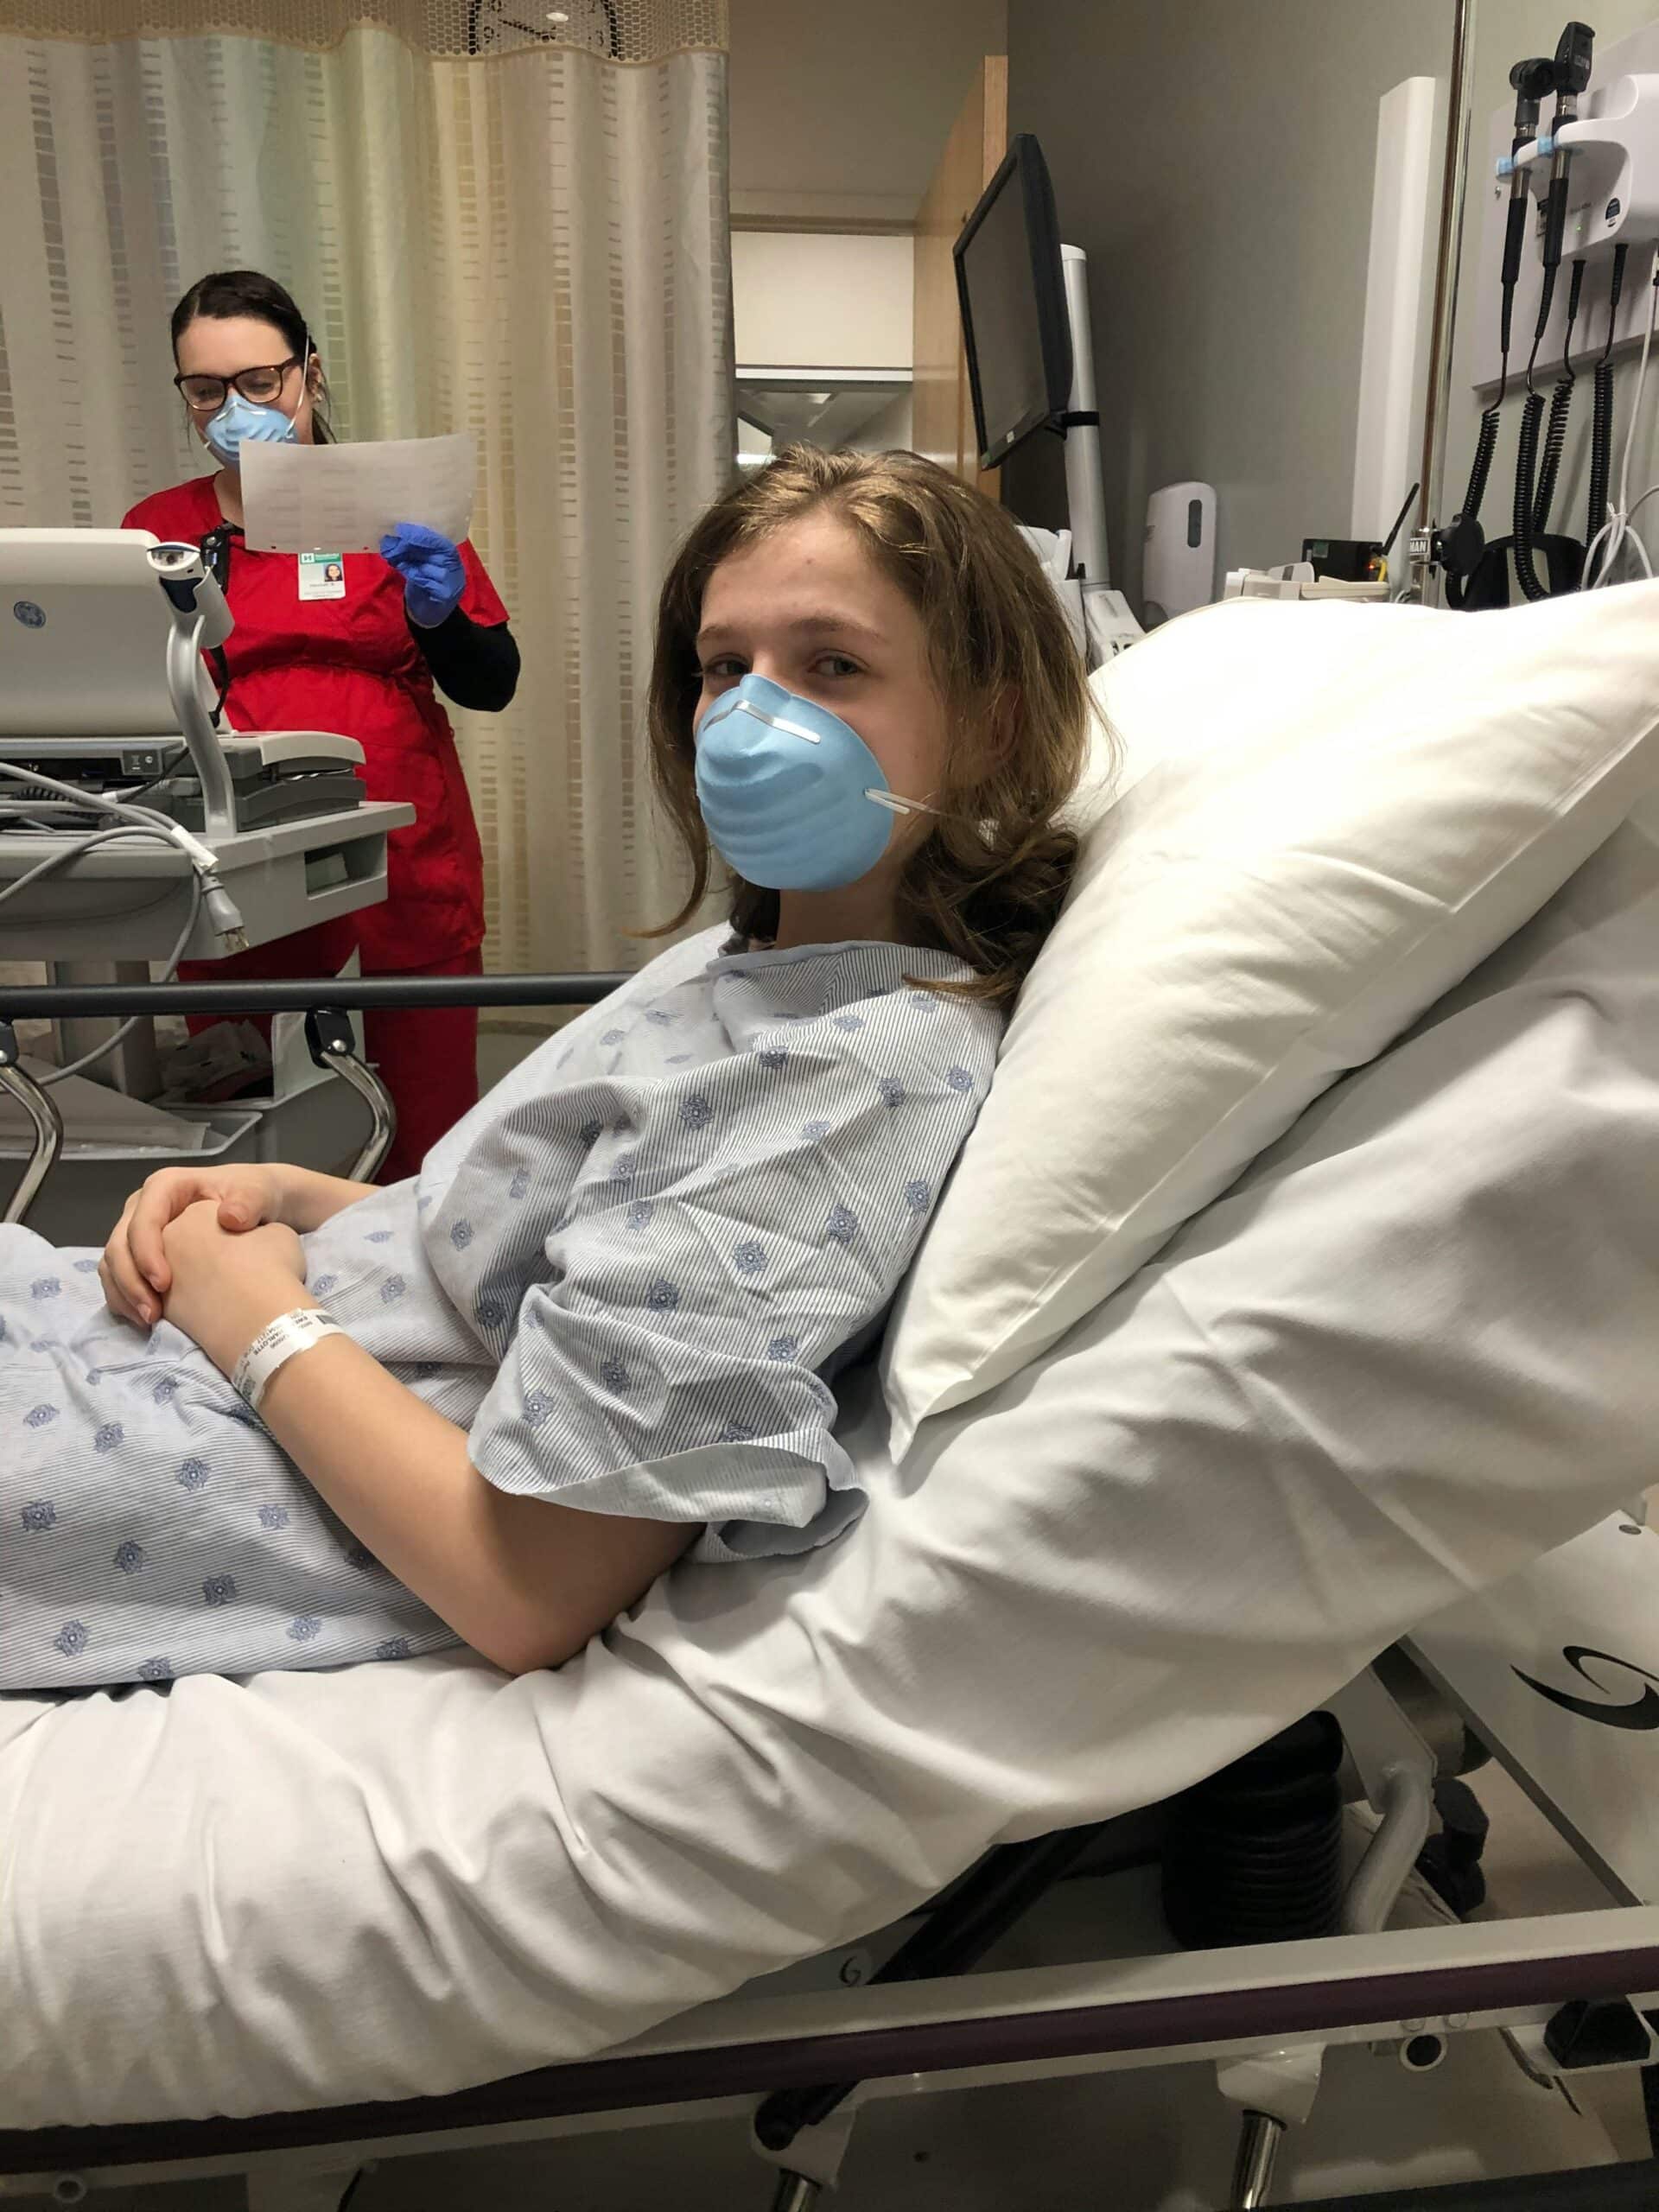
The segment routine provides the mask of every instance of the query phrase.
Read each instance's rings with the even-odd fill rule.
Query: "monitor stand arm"
[[[1066,413],[1062,419],[1068,510],[1077,574],[1086,587],[1109,585],[1109,568],[1087,279],[1087,257],[1080,248],[1065,245],[1061,250],[1065,306],[1071,340],[1072,378]]]
[[[233,791],[229,766],[201,696],[201,652],[222,643],[231,632],[232,619],[217,582],[205,567],[197,546],[169,543],[151,548],[148,556],[169,603],[172,622],[167,649],[166,672],[173,708],[202,790],[204,807],[202,837],[209,846],[234,835],[237,828]]]
[[[1072,539],[1075,574],[1080,589],[1089,665],[1095,668],[1144,635],[1122,594],[1111,588],[1087,279],[1087,257],[1081,249],[1067,245],[1061,248],[1065,296],[1073,365],[1068,408],[1062,420],[1068,516]]]

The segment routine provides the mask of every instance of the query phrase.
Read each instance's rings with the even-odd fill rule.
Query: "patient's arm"
[[[280,1212],[277,1217],[301,1234],[316,1229],[348,1206],[376,1192],[378,1185],[285,1164],[276,1164],[270,1170],[279,1179]]]
[[[336,1336],[288,1362],[273,1378],[260,1405],[261,1419],[328,1503],[384,1565],[486,1657],[512,1675],[563,1663],[645,1592],[698,1536],[698,1525],[612,1516],[498,1491],[469,1462],[467,1434],[416,1397],[350,1338]]]
[[[467,1433],[427,1406],[347,1337],[327,1338],[278,1369],[260,1404],[260,1419],[330,1506],[383,1564],[483,1656],[512,1674],[561,1663],[643,1593],[700,1534],[696,1524],[613,1517],[499,1491],[471,1465]],[[175,1282],[166,1311],[228,1375],[252,1338],[279,1314],[319,1302],[303,1289],[302,1254],[292,1233],[276,1225],[241,1235],[225,1231],[212,1205],[197,1205],[170,1224],[164,1238]]]

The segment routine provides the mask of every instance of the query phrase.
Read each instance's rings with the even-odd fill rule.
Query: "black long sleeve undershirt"
[[[437,686],[454,704],[466,709],[499,713],[515,696],[521,664],[519,651],[507,624],[483,625],[475,623],[457,607],[441,624],[427,628],[410,620],[410,630]]]

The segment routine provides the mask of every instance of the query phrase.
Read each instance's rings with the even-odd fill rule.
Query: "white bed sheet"
[[[762,1972],[881,1924],[936,1891],[991,1843],[1161,1799],[1306,1711],[1408,1626],[1574,1535],[1654,1479],[1659,1363],[1659,847],[1627,829],[1523,934],[1382,1060],[1330,1091],[1272,1153],[1036,1367],[925,1429],[896,1475],[883,1463],[884,1417],[868,1375],[844,1424],[873,1502],[854,1537],[800,1560],[687,1568],[562,1673],[507,1682],[481,1663],[442,1659],[46,1704],[0,1700],[0,2126],[190,2118],[440,2092],[615,2042]]]

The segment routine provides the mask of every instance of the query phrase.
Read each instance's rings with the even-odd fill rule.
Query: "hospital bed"
[[[1027,988],[998,1081],[890,1336],[887,1363],[850,1379],[839,1430],[871,1498],[856,1535],[802,1560],[679,1570],[566,1669],[510,1682],[469,1656],[0,1707],[0,2177],[77,2189],[174,2172],[247,2171],[256,2207],[330,2206],[361,2158],[434,2143],[752,2113],[779,2206],[804,2207],[836,2174],[856,2113],[885,2094],[1055,2074],[1202,2063],[1243,2116],[1236,2203],[1269,2202],[1272,2148],[1311,2108],[1324,2056],[1382,2040],[1429,2064],[1446,2043],[1500,2029],[1536,2077],[1651,2063],[1659,1990],[1651,1535],[1639,1515],[1659,1435],[1659,837],[1646,733],[1659,714],[1651,590],[1624,612],[1530,611],[1469,621],[1470,645],[1545,637],[1588,687],[1600,652],[1621,667],[1615,704],[1552,705],[1548,655],[1528,665],[1503,711],[1547,729],[1622,715],[1617,772],[1545,877],[1491,912],[1465,969],[1363,1022],[1313,1020],[1306,972],[1288,1058],[1306,1063],[1300,1106],[1250,1073],[1226,1118],[1244,1143],[1140,1229],[1120,1280],[987,1386],[920,1412],[899,1371],[933,1255],[982,1220],[1014,1266],[1020,1221],[963,1205],[1011,1133],[1039,1173],[1078,1128],[1105,1154],[1129,1141],[1064,1074],[1099,1027],[1136,1051],[1136,1007],[1077,997],[1065,924]],[[1104,1853],[1135,1818],[1178,1840],[1198,1792],[1324,1710],[1340,1729],[1337,1797],[1370,1803],[1370,1845],[1325,1931],[1205,1949],[1100,1938],[1069,1963],[1027,1969],[984,1948],[1051,1876]],[[1289,705],[1286,648],[1327,652],[1315,723],[1348,661],[1361,690],[1388,689],[1351,624],[1403,613],[1238,605],[1169,626],[1104,675],[1131,755],[1103,855],[1072,913],[1117,882],[1127,914],[1093,908],[1086,952],[1128,926],[1165,998],[1184,988],[1154,910],[1205,834],[1236,834],[1225,771]],[[1436,1784],[1465,1764],[1471,1741],[1496,1751],[1599,1874],[1608,1908],[1544,1919],[1384,1927],[1408,1886]],[[1235,1027],[1213,1059],[1162,1069],[1160,1114],[1175,1116],[1186,1078],[1225,1089],[1268,1014],[1236,999],[1220,938],[1211,985]],[[1552,2205],[1650,2203],[1656,2177],[1648,2164],[1560,2182]],[[1160,683],[1191,727],[1230,702],[1211,760],[1136,722]],[[1452,714],[1452,662],[1417,671],[1425,720]],[[1520,2185],[1445,2194],[1451,2208],[1546,2202]],[[1247,980],[1280,984],[1305,931],[1287,930]],[[1407,940],[1384,931],[1377,973],[1398,989]],[[906,1945],[944,1974],[878,1980]],[[1158,808],[1176,786],[1198,807],[1178,838]],[[1587,778],[1541,812],[1579,823]]]

